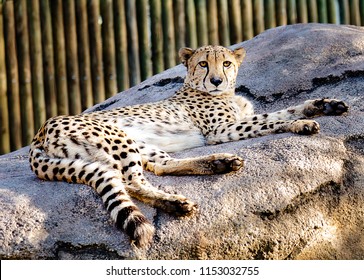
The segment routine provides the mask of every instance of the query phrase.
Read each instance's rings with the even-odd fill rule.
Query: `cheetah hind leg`
[[[143,165],[145,170],[150,171],[159,176],[166,175],[208,175],[230,173],[228,172],[236,171],[242,168],[244,164],[244,160],[236,155],[225,153],[221,153],[198,157],[179,159],[173,158],[165,152],[153,146],[146,145],[142,145],[140,149],[142,155]]]

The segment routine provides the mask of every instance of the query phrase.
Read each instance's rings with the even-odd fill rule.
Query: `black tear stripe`
[[[203,80],[203,85],[206,90],[207,90],[207,88],[205,84],[206,79],[209,73],[209,65],[207,65],[206,69],[207,67],[207,72]]]

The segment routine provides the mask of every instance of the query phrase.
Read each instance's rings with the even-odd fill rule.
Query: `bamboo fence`
[[[139,83],[147,78],[179,63],[177,54],[179,47],[186,46],[194,48],[202,45],[211,44],[229,45],[249,39],[267,29],[283,25],[313,22],[339,24],[364,25],[364,0],[155,0],[0,0],[0,154],[7,153],[29,144],[35,132],[46,119],[56,115],[80,113],[87,108],[115,94]]]

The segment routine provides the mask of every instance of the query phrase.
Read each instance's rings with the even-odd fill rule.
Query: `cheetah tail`
[[[49,180],[65,181],[69,182],[86,184],[94,188],[102,199],[106,208],[109,212],[117,227],[125,232],[129,237],[132,244],[139,248],[148,247],[152,241],[154,233],[154,227],[145,217],[131,200],[125,189],[120,172],[116,170],[111,170],[106,166],[98,162],[89,163],[80,159],[75,160],[64,158],[51,158],[44,152],[39,144],[32,144],[29,155],[30,164],[33,171],[40,179]]]

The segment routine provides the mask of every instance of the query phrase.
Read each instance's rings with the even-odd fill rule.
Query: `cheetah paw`
[[[181,195],[173,195],[170,199],[166,200],[160,201],[161,207],[163,210],[176,216],[190,216],[194,214],[197,210],[198,209],[197,204],[193,202],[185,197]]]
[[[323,115],[332,116],[341,115],[347,112],[348,112],[349,106],[344,102],[340,100],[323,98],[324,99],[310,100],[306,101],[306,107],[303,113],[304,113],[305,116],[310,117],[318,116]]]
[[[347,112],[349,107],[345,102],[339,100],[331,99],[323,99],[323,111],[324,115],[342,115],[342,114]]]
[[[302,135],[310,135],[319,133],[320,129],[320,125],[316,121],[310,120],[298,120],[292,123],[291,132],[296,133]]]
[[[216,154],[218,155],[213,155],[214,158],[210,161],[211,169],[214,174],[221,174],[239,170],[239,169],[243,167],[244,163],[243,159],[235,155],[225,154]]]

